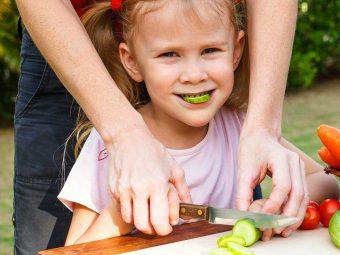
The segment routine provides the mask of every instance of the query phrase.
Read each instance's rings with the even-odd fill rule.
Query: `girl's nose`
[[[180,82],[184,84],[196,84],[201,83],[207,80],[208,78],[208,76],[206,72],[203,67],[202,68],[199,64],[195,63],[190,65],[188,64],[184,67],[180,76]]]

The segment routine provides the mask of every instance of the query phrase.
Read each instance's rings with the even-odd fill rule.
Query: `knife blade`
[[[208,223],[216,224],[235,225],[236,221],[240,219],[247,218],[253,220],[256,228],[263,228],[265,229],[270,228],[285,227],[294,224],[298,221],[298,218],[286,216],[279,215],[258,213],[254,212],[231,209],[217,208],[201,205],[192,204],[180,203],[179,215],[183,220],[198,219],[206,220],[210,222]]]

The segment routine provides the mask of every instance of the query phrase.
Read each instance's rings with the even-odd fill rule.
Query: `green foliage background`
[[[311,86],[316,77],[332,75],[333,74],[339,74],[340,68],[340,49],[339,45],[340,41],[340,0],[334,0],[322,1],[318,0],[299,0],[299,13],[295,38],[293,52],[288,80],[288,88],[306,88]]]
[[[297,27],[293,52],[288,82],[288,88],[307,88],[313,85],[314,80],[319,77],[323,77],[340,73],[340,49],[339,45],[340,41],[340,0],[334,0],[322,1],[318,0],[299,0],[299,11]],[[16,31],[18,18],[18,13],[13,0],[0,0],[0,89],[1,93],[0,102],[0,124],[11,121],[13,116],[15,96],[17,91],[17,83],[19,72],[19,55],[20,43],[18,39]]]
[[[19,63],[20,59],[19,55],[20,47],[20,42],[16,32],[18,20],[18,13],[14,1],[8,0],[0,0],[0,89],[1,93],[0,102],[0,125],[3,125],[13,118],[15,96],[17,91],[17,83],[19,72]]]

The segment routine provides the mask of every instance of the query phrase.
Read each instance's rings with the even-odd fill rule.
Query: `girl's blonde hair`
[[[82,21],[94,46],[114,81],[125,96],[134,107],[144,99],[148,97],[147,93],[142,86],[130,78],[121,63],[118,48],[120,42],[124,41],[130,46],[133,37],[137,30],[141,20],[144,16],[162,6],[168,0],[123,0],[122,5],[122,9],[118,12],[112,10],[110,1],[99,2],[90,7],[82,17]],[[246,40],[244,51],[238,67],[235,72],[234,88],[226,103],[227,106],[237,110],[246,107],[248,96],[249,70],[248,45]],[[211,7],[211,11],[215,11],[220,15],[229,15],[235,32],[242,30],[246,33],[246,10],[244,0],[237,4],[232,0],[205,0]],[[74,153],[76,158],[77,157],[83,144],[91,131],[93,126],[81,109],[79,109],[77,124],[75,129],[68,140],[75,135],[76,141]],[[186,0],[182,0],[176,2],[191,11],[198,17],[203,14],[198,12],[198,7],[204,0]]]

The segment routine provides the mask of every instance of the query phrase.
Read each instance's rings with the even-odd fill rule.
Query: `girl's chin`
[[[215,114],[215,112],[211,112],[201,111],[200,112],[190,113],[188,114],[184,113],[180,118],[181,122],[182,122],[189,126],[197,128],[205,126],[209,123],[214,116]]]
[[[186,123],[187,125],[192,127],[194,128],[198,128],[203,127],[207,125],[208,125],[208,124],[210,120],[208,121],[203,120],[199,121],[195,120],[196,121],[191,121],[190,123],[190,121]]]

